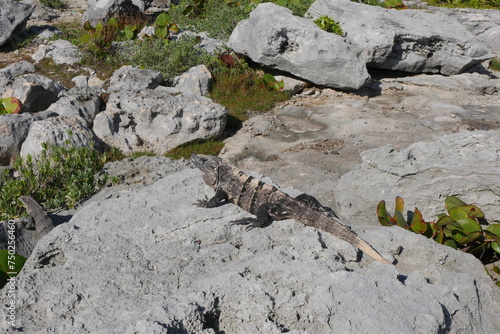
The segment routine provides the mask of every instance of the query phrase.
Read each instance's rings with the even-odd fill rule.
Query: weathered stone
[[[72,65],[81,61],[82,55],[78,47],[74,45],[70,42],[65,40],[56,40],[48,43],[48,45],[41,45],[38,49],[31,57],[37,62],[38,62],[46,58],[52,58],[55,64],[68,64]]]
[[[19,62],[10,64],[7,66],[1,69],[0,70],[1,75],[6,76],[11,78],[19,76],[24,74],[33,73],[35,72],[35,67],[32,63],[25,61],[21,61]],[[2,88],[0,88],[1,92]]]
[[[239,22],[228,42],[228,46],[238,53],[246,55],[256,62],[272,68],[287,72],[316,84],[335,88],[348,89],[358,89],[368,82],[369,78],[365,63],[361,56],[362,50],[358,47],[347,43],[345,39],[338,35],[321,30],[311,20],[293,15],[291,10],[271,3],[258,4],[256,9],[251,12],[249,19]]]
[[[199,65],[189,69],[188,71],[178,76],[173,79],[173,86],[181,91],[205,96],[209,91],[212,80],[212,76],[209,70],[205,65]]]
[[[430,75],[423,74],[414,76],[391,79],[383,79],[382,82],[395,82],[420,86],[436,87],[445,90],[466,92],[472,94],[482,95],[485,94],[491,95],[500,91],[500,88],[498,80],[492,80],[491,77],[477,73],[464,73],[457,75],[450,76]]]
[[[93,129],[97,136],[107,144],[118,148],[126,153],[141,151],[152,151],[158,154],[163,154],[181,144],[197,139],[204,139],[218,135],[224,130],[226,119],[226,113],[225,108],[209,99],[198,95],[187,95],[183,94],[174,96],[168,94],[160,90],[156,91],[152,90],[144,90],[140,92],[125,91],[120,93],[115,93],[110,96],[105,110],[96,116]]]
[[[25,114],[5,114],[0,116],[0,165],[12,165],[15,160],[20,154],[22,144],[26,138],[31,124],[33,120],[31,115]]]
[[[289,220],[277,222],[268,227],[247,232],[243,227],[229,226],[228,221],[249,216],[235,205],[226,205],[213,209],[201,209],[191,204],[197,199],[214,194],[203,182],[200,172],[191,168],[178,172],[174,171],[149,187],[108,188],[86,203],[69,223],[60,225],[40,241],[16,281],[16,311],[23,316],[16,319],[16,325],[28,332],[75,333],[217,333],[282,333],[284,328],[291,333],[461,333],[492,334],[499,328],[499,290],[486,274],[480,262],[473,257],[397,227],[355,229],[384,253],[394,254],[399,261],[395,267],[361,259],[353,247],[328,234]],[[9,304],[8,289],[0,290],[1,305]],[[9,309],[1,307],[0,318],[5,319]],[[2,320],[0,328],[7,329],[9,324]]]
[[[31,125],[26,139],[22,145],[20,154],[23,158],[30,154],[33,157],[38,157],[42,150],[42,144],[47,143],[50,145],[55,145],[60,146],[64,145],[67,140],[69,140],[69,145],[76,147],[90,146],[94,144],[98,144],[98,141],[91,130],[86,126],[83,119],[70,117],[59,116],[57,117],[51,117],[44,120],[34,121]]]
[[[127,14],[134,13],[145,10],[145,2],[147,1],[141,0],[88,0],[88,7],[82,17],[83,24],[88,21],[93,25],[100,21],[105,22],[112,17],[116,17],[120,14]]]
[[[33,113],[47,109],[51,104],[57,100],[58,95],[64,88],[62,85],[44,76],[35,74],[28,74],[8,79],[6,83],[0,74],[0,94],[4,97],[16,97],[23,103],[23,112]]]
[[[434,220],[439,213],[445,212],[444,201],[445,196],[456,195],[465,202],[476,205],[486,213],[487,219],[498,220],[500,213],[498,202],[500,198],[500,181],[498,171],[500,132],[496,130],[486,131],[463,132],[444,136],[433,142],[419,142],[397,152],[390,145],[366,151],[361,154],[363,162],[359,167],[343,175],[335,189],[340,216],[349,221],[377,221],[375,209],[379,201],[384,200],[391,206],[396,196],[402,196],[411,211],[415,206],[423,213],[424,219]]]
[[[145,89],[154,89],[164,81],[160,73],[152,70],[142,69],[127,65],[122,67],[114,72],[111,78],[108,90],[109,93],[118,92],[127,90],[132,91],[141,91]]]
[[[289,77],[288,76],[276,75],[275,78],[278,82],[279,81],[283,80],[284,84],[284,88],[282,89],[286,92],[288,92],[291,94],[295,94],[300,92],[309,86],[310,84],[304,81]]]
[[[99,113],[102,100],[100,96],[103,90],[99,87],[76,86],[68,91],[61,94],[58,100],[47,109],[48,112],[53,112],[61,116],[72,117],[79,117],[83,118],[88,126],[91,127],[96,116]]]
[[[463,25],[441,13],[430,13],[420,10],[405,10],[385,9],[378,6],[367,5],[347,0],[317,0],[311,6],[307,14],[314,18],[324,15],[328,15],[339,22],[349,41],[361,47],[364,51],[364,57],[368,66],[379,68],[417,73],[439,73],[447,75],[459,73],[472,66],[492,57],[487,48],[476,39]]]
[[[12,37],[17,35],[24,29],[29,18],[35,7],[31,5],[24,3],[14,1],[10,0],[0,0],[0,45],[7,43]]]

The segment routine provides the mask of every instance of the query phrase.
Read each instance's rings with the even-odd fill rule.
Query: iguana
[[[32,197],[28,196],[20,196],[19,199],[25,206],[27,211],[33,221],[36,232],[36,238],[40,239],[47,234],[54,228],[54,224],[43,209]]]
[[[275,187],[262,182],[230,165],[221,158],[213,156],[193,154],[191,158],[196,167],[201,170],[204,181],[216,191],[215,196],[208,200],[200,200],[195,204],[200,207],[214,208],[226,200],[237,205],[246,211],[256,216],[256,218],[245,218],[231,222],[232,224],[247,225],[247,230],[257,227],[263,227],[273,220],[293,219],[307,225],[320,229],[348,242],[364,252],[377,261],[387,264],[392,264],[347,226],[340,222],[333,210],[323,206],[313,196],[302,194],[294,198],[284,193]]]

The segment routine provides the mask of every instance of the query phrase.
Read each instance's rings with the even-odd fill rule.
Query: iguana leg
[[[310,195],[306,194],[301,194],[294,198],[297,200],[307,204],[307,205],[316,210],[328,213],[338,218],[336,214],[331,208],[323,206],[316,198]]]
[[[230,222],[230,225],[249,225],[245,229],[246,232],[256,227],[265,227],[272,220],[268,212],[269,210],[269,206],[267,203],[260,206],[257,210],[256,218],[247,217],[236,220]]]
[[[223,201],[228,199],[228,196],[226,192],[220,189],[218,189],[215,194],[211,199],[207,200],[198,200],[195,204],[196,206],[206,208],[212,208],[216,207]]]

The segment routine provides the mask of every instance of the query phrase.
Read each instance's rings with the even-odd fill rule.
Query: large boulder
[[[247,56],[254,61],[269,67],[290,73],[300,78],[313,82],[314,84],[343,89],[360,89],[370,78],[361,54],[362,50],[358,47],[350,44],[343,37],[322,30],[311,20],[293,15],[291,10],[271,3],[258,4],[256,9],[251,12],[249,19],[239,22],[229,39],[228,46],[236,52]]]
[[[147,2],[144,0],[88,0],[88,7],[82,17],[83,22],[89,22],[93,25],[100,21],[105,23],[109,18],[118,16],[120,14],[132,14],[140,11],[144,11],[146,6],[145,3]]]
[[[271,226],[246,232],[244,227],[228,225],[229,221],[249,216],[246,212],[231,204],[212,209],[199,208],[192,204],[198,199],[213,195],[214,191],[205,185],[198,170],[173,167],[169,175],[149,186],[108,188],[93,198],[66,224],[61,224],[40,240],[15,282],[17,293],[15,297],[16,326],[28,333],[139,333],[143,334],[178,333],[319,333],[463,333],[494,334],[500,326],[500,293],[476,258],[397,227],[355,228],[377,248],[398,258],[396,267],[368,260],[347,243],[325,233],[291,220],[275,222]],[[12,300],[9,287],[0,291],[0,303],[7,306]],[[0,328],[15,333],[8,321],[1,321]],[[0,318],[5,319],[9,311],[8,307],[0,307]]]
[[[145,69],[141,69],[130,65],[126,65],[116,70],[111,77],[108,92],[109,93],[117,92],[126,90],[135,91],[140,91],[146,89],[153,89],[159,86],[163,81],[162,75],[156,71]]]
[[[70,65],[81,62],[82,55],[78,47],[74,45],[70,42],[66,40],[57,40],[55,41],[51,41],[46,45],[41,45],[38,49],[31,57],[37,62],[38,62],[46,58],[51,58],[55,64],[70,64]]]
[[[21,101],[23,106],[22,111],[25,112],[33,113],[47,109],[51,104],[57,100],[59,93],[65,89],[60,83],[56,82],[51,79],[41,75],[35,74],[26,74],[17,77],[13,77],[0,75],[0,95],[3,97],[16,97]]]
[[[387,9],[376,6],[367,5],[347,0],[317,0],[312,4],[307,13],[314,19],[326,14],[339,22],[349,41],[363,49],[363,54],[368,66],[379,68],[417,73],[440,73],[446,75],[457,74],[472,66],[492,57],[487,48],[472,34],[462,25],[455,20],[442,13],[430,13],[420,10],[405,10]]]
[[[118,148],[126,153],[142,151],[152,151],[158,154],[163,154],[184,143],[197,139],[204,139],[221,134],[225,127],[226,119],[226,112],[225,108],[209,99],[199,95],[183,94],[171,95],[160,87],[156,90],[130,91],[114,93],[110,96],[105,110],[96,116],[93,129],[97,136],[107,144]]]
[[[12,165],[17,157],[20,155],[21,147],[27,136],[32,122],[33,122],[33,117],[28,114],[5,114],[0,116],[0,165]]]
[[[500,216],[500,179],[498,175],[500,156],[498,145],[500,141],[500,133],[497,129],[489,131],[467,131],[443,136],[437,141],[416,143],[403,150],[397,151],[390,145],[365,151],[361,154],[363,161],[359,167],[343,175],[339,181],[335,190],[339,214],[347,221],[377,221],[376,208],[379,201],[385,200],[391,208],[396,196],[401,196],[407,204],[407,209],[412,210],[415,206],[423,213],[424,219],[435,221],[437,214],[445,212],[444,201],[445,196],[456,195],[467,203],[474,204],[484,211],[490,222],[498,221]]]
[[[13,37],[20,33],[24,29],[29,18],[31,14],[34,10],[35,6],[28,4],[10,0],[0,0],[0,46],[6,43]]]
[[[46,143],[50,145],[60,146],[65,145],[68,141],[70,146],[77,147],[87,147],[94,146],[99,143],[92,131],[87,127],[84,120],[80,118],[58,116],[49,118],[42,120],[34,121],[31,125],[26,139],[22,145],[20,155],[23,157],[30,155],[35,158],[39,156],[42,150],[42,144]]]

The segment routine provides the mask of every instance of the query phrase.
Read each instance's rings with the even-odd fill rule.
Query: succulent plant
[[[22,106],[22,104],[20,100],[14,97],[8,97],[4,98],[0,98],[0,115],[3,114],[11,114],[20,113]]]
[[[485,223],[484,214],[476,205],[468,205],[455,196],[450,196],[445,199],[445,204],[448,214],[445,213],[439,214],[437,222],[426,222],[423,218],[421,213],[416,207],[414,211],[408,211],[406,220],[403,215],[404,203],[402,198],[398,196],[395,202],[395,211],[393,217],[388,213],[386,208],[385,201],[381,201],[377,208],[377,213],[380,224],[384,226],[391,226],[396,225],[435,240],[436,242],[473,254],[482,260],[489,261],[488,256],[488,251],[493,251],[491,257],[496,258],[500,252],[500,224],[491,224],[484,230],[480,223]]]

